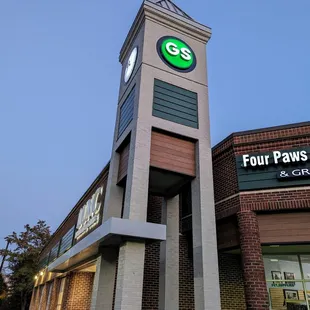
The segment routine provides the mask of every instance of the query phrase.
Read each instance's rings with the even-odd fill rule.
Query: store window
[[[265,273],[270,302],[270,309],[275,310],[310,310],[310,255],[264,255],[264,259]]]

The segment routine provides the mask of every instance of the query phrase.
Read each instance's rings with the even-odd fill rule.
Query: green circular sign
[[[186,72],[190,72],[195,68],[196,64],[196,58],[194,53],[190,46],[183,41],[177,38],[173,37],[163,37],[158,41],[157,45],[157,49],[159,54],[163,61],[167,63],[170,66],[179,71]]]

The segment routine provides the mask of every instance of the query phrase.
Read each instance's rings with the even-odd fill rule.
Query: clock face
[[[125,71],[124,76],[124,81],[126,84],[129,80],[133,72],[136,62],[138,54],[138,49],[136,46],[132,51],[128,60]]]

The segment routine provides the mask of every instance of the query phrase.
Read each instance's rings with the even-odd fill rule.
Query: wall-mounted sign
[[[127,83],[132,75],[133,71],[134,70],[137,59],[138,53],[138,47],[135,47],[132,51],[127,62],[124,74],[124,82]]]
[[[80,209],[75,236],[76,240],[80,239],[99,223],[100,219],[100,213],[102,205],[101,198],[103,191],[103,187],[99,187],[93,195],[92,198],[88,200],[86,204]]]
[[[162,38],[157,42],[157,50],[159,55],[164,62],[169,66],[178,71],[185,72],[189,72],[195,69],[196,63],[196,58],[195,54],[189,45],[183,41],[174,37],[166,36]]]
[[[262,153],[256,153],[240,155],[236,157],[236,161],[239,187],[240,190],[264,189],[273,188],[277,188],[293,186],[301,186],[310,185],[310,146],[291,149],[271,151]]]
[[[288,169],[279,171],[277,175],[277,178],[280,180],[296,179],[303,178],[310,178],[310,168],[297,168],[299,169],[293,168],[295,169]]]
[[[243,167],[246,168],[246,167],[267,166],[271,164],[273,164],[277,165],[281,163],[287,164],[291,163],[302,162],[307,162],[309,159],[308,155],[306,150],[300,150],[296,151],[283,152],[279,151],[273,151],[271,155],[270,154],[260,155],[250,155],[246,154],[242,156],[243,160]]]

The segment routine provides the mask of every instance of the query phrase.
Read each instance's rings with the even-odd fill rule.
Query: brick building
[[[309,226],[310,222],[309,206],[310,202],[310,167],[309,162],[310,122],[277,127],[234,133],[213,148],[213,166],[218,247],[219,251],[219,267],[222,309],[309,309],[308,303],[310,288],[310,248],[309,244],[310,236]]]
[[[138,310],[174,310],[310,309],[307,304],[310,297],[310,215],[309,211],[310,157],[310,122],[238,133],[233,134],[211,149],[207,83],[206,45],[211,36],[210,28],[198,23],[169,0],[144,0],[126,38],[119,57],[122,68],[118,105],[111,159],[55,232],[41,254],[40,269],[36,276],[30,310]]]

